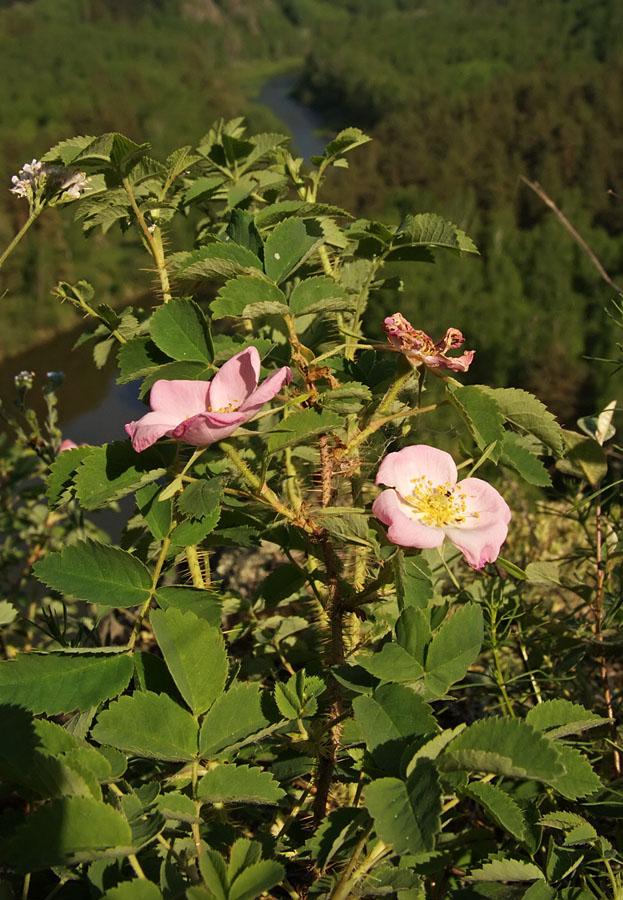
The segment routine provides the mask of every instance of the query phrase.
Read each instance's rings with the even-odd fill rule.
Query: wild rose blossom
[[[447,357],[448,352],[461,346],[464,342],[464,338],[460,330],[450,327],[442,340],[435,342],[424,332],[416,329],[398,312],[385,319],[382,326],[391,344],[408,359],[412,366],[417,367],[422,365],[430,369],[440,368],[458,372],[466,372],[473,359],[475,351],[466,351],[459,357]]]
[[[135,450],[140,453],[165,435],[195,446],[206,446],[229,436],[242,424],[248,421],[292,379],[292,372],[286,365],[273,373],[258,386],[260,367],[260,357],[256,348],[252,346],[235,355],[224,364],[210,382],[185,380],[160,380],[155,382],[150,393],[151,411],[137,421],[128,423],[125,428]]]
[[[468,477],[457,483],[457,468],[451,456],[446,452],[427,445],[413,445],[387,455],[383,460],[377,474],[376,483],[388,486],[375,500],[372,509],[376,517],[388,527],[388,539],[398,545],[423,549],[440,547],[446,537],[461,551],[469,565],[478,569],[495,560],[506,537],[511,516],[510,509],[498,491],[486,482],[478,478]]]

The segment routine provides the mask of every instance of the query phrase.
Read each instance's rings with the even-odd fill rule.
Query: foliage
[[[17,441],[2,448],[7,560],[1,575],[8,599],[0,607],[4,657],[0,664],[0,774],[7,785],[0,849],[4,889],[30,896],[244,900],[384,896],[405,900],[446,896],[601,897],[621,892],[618,704],[609,687],[620,619],[619,508],[605,450],[612,410],[572,435],[527,391],[461,384],[444,369],[415,365],[381,340],[380,323],[365,337],[364,312],[385,286],[386,266],[397,256],[408,265],[478,252],[463,231],[435,214],[412,211],[399,226],[354,217],[320,199],[325,177],[369,140],[356,127],[337,134],[307,172],[275,133],[249,136],[240,119],[216,122],[198,144],[156,160],[148,146],[116,133],[62,142],[46,153],[46,163],[86,172],[92,189],[74,202],[89,237],[103,229],[135,232],[159,281],[159,301],[154,311],[119,311],[95,302],[87,282],[60,283],[56,292],[91,319],[94,363],[116,356],[122,380],[145,397],[157,381],[193,398],[230,379],[211,417],[233,415],[231,359],[261,359],[260,395],[270,370],[292,369],[255,418],[224,439],[192,446],[172,437],[179,420],[142,454],[127,441],[66,449],[54,419],[58,374],[51,372],[46,423],[26,403],[34,380],[28,371],[17,376],[18,412],[9,416]],[[458,486],[495,480],[514,512],[506,555],[478,570],[429,539],[434,515],[459,530],[483,514],[475,534],[486,533],[488,510],[453,506],[451,481],[424,490],[425,506],[395,480],[427,536],[423,549],[393,545],[372,510],[378,461],[387,453],[422,441],[422,420],[433,430],[440,411],[461,439],[449,447],[468,469]],[[132,505],[118,546],[91,525],[85,511],[111,508],[121,499]],[[556,518],[531,521],[535,484],[546,486]],[[174,221],[184,215],[196,223],[195,241],[173,248]],[[558,498],[551,483],[566,478],[571,503]]]

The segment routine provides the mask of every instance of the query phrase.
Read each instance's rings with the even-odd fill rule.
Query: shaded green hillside
[[[384,3],[379,0],[366,18],[354,11],[349,25],[325,29],[308,54],[300,88],[301,97],[327,111],[337,126],[348,121],[370,129],[377,141],[355,159],[345,203],[367,213],[375,209],[398,219],[412,209],[432,208],[454,219],[477,241],[484,258],[478,263],[431,270],[401,298],[388,297],[386,311],[398,302],[426,329],[442,332],[451,323],[465,330],[479,350],[475,378],[494,377],[500,384],[518,380],[545,395],[568,418],[612,390],[605,369],[600,384],[587,383],[588,371],[580,356],[603,356],[613,352],[613,339],[604,326],[603,308],[613,293],[544,205],[519,179],[520,174],[539,181],[571,219],[614,278],[623,281],[619,236],[623,219],[621,174],[623,170],[623,6],[615,1],[555,0],[544,4],[535,0],[450,0],[441,4]]]

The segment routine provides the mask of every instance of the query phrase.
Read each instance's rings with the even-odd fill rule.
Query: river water
[[[47,371],[62,370],[66,376],[65,384],[59,392],[59,420],[64,436],[78,443],[100,444],[125,437],[124,424],[143,415],[146,411],[146,405],[138,399],[138,381],[125,385],[117,385],[114,357],[104,369],[97,371],[91,359],[92,345],[87,343],[74,350],[73,346],[85,329],[81,326],[0,364],[0,397],[7,405],[14,394],[12,381],[15,374],[23,370],[33,371],[36,377],[31,406],[42,412],[41,389],[47,382]],[[322,152],[325,142],[316,135],[322,124],[317,112],[301,105],[290,94],[297,78],[293,75],[284,75],[271,80],[263,87],[256,101],[270,108],[291,133],[295,152],[306,159]]]

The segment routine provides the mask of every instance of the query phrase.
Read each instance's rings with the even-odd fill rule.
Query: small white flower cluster
[[[51,167],[42,162],[34,159],[29,163],[24,164],[17,175],[12,176],[12,183],[11,192],[22,198],[34,198],[38,193],[43,197],[42,193],[44,189],[49,203],[56,194],[56,199],[64,201],[78,199],[87,187],[90,179],[82,172],[75,172],[65,167]]]
[[[70,172],[63,182],[60,189],[66,196],[72,199],[78,199],[88,186],[89,180],[85,173],[81,172]],[[56,170],[62,174],[64,170]]]
[[[27,197],[29,190],[33,190],[36,186],[38,177],[45,172],[45,163],[33,159],[31,163],[27,163],[22,167],[17,175],[12,176],[11,181],[13,185],[10,191],[20,197]]]

